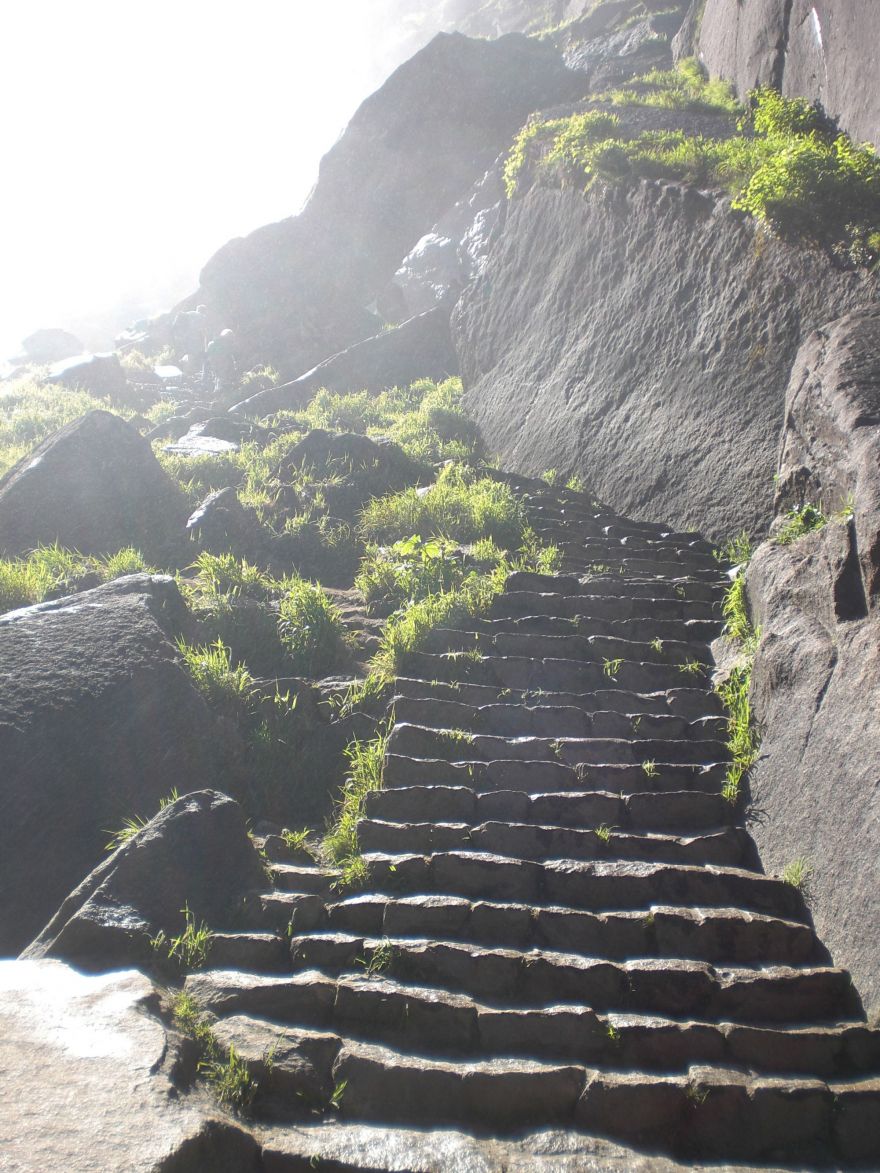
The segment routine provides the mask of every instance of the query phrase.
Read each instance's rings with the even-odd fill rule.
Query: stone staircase
[[[586,496],[511,477],[537,532],[563,549],[561,575],[514,574],[488,617],[459,630],[438,631],[398,680],[382,791],[371,794],[358,834],[371,876],[365,891],[338,892],[334,873],[303,860],[273,864],[275,887],[262,898],[250,931],[215,936],[211,970],[189,976],[186,989],[216,1018],[215,1033],[245,1060],[261,1083],[259,1110],[282,1127],[274,1133],[276,1167],[300,1168],[294,1124],[327,1109],[344,1122],[510,1136],[551,1125],[689,1159],[880,1166],[880,1033],[867,1028],[848,974],[828,963],[797,889],[761,873],[749,834],[724,796],[726,722],[707,673],[727,579],[700,536],[626,521],[592,505]],[[290,1162],[284,1165],[284,1126],[290,1123]]]

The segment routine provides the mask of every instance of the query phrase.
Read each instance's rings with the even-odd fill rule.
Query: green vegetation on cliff
[[[521,131],[508,158],[505,173],[508,196],[516,194],[526,173],[554,183],[621,184],[639,179],[672,180],[724,188],[731,195],[733,208],[748,213],[785,239],[820,247],[855,265],[874,264],[880,257],[880,159],[870,145],[858,145],[829,126],[818,110],[802,99],[786,99],[770,87],[752,92],[748,107],[737,106],[726,84],[705,79],[695,61],[683,62],[677,71],[651,73],[622,89],[594,97],[603,107],[556,120],[530,123]],[[731,115],[729,133],[715,136],[678,129],[629,130],[622,114],[625,107],[648,105],[666,109]],[[741,116],[734,127],[732,116],[738,109]]]

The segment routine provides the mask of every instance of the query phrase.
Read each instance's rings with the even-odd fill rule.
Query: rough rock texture
[[[745,5],[724,0],[707,0],[699,36],[699,54],[711,73],[732,81],[741,97],[757,85],[774,84],[788,96],[802,96],[821,103],[829,115],[857,140],[868,140],[880,146],[880,88],[875,84],[880,66],[880,9],[875,0],[750,0]]]
[[[220,740],[215,722],[176,653],[173,637],[187,618],[185,608],[172,578],[131,576],[87,592],[0,616],[0,792],[3,808],[0,837],[0,953],[18,952],[40,931],[70,891],[102,859],[109,829],[118,828],[126,816],[155,812],[160,798],[173,788],[200,789],[215,782]]]
[[[129,423],[106,411],[94,411],[54,433],[0,479],[0,555],[18,555],[39,545],[55,543],[90,554],[110,553],[131,545],[139,548],[148,559],[161,560],[173,546],[186,521],[188,509],[185,497],[160,466],[147,442]]]
[[[132,970],[100,977],[84,976],[57,961],[0,961],[0,1164],[4,1170],[26,1173],[63,1170],[67,1173],[93,1173],[97,1170],[125,1170],[134,1173],[257,1173],[259,1145],[236,1124],[222,1118],[214,1107],[196,1097],[178,1098],[170,1076],[180,1046],[155,1014],[159,994],[144,976]]]
[[[714,537],[766,526],[771,514],[772,476],[788,375],[801,339],[834,311],[843,313],[876,297],[876,281],[835,270],[819,255],[784,245],[762,233],[754,222],[730,212],[726,200],[672,185],[643,183],[632,189],[585,197],[576,192],[536,188],[514,203],[483,275],[464,295],[453,315],[453,332],[459,350],[468,406],[507,465],[532,474],[551,468],[582,475],[601,498],[633,516],[703,529]]]
[[[448,309],[427,307],[427,311],[411,318],[396,328],[371,337],[333,356],[293,381],[261,391],[231,408],[232,412],[245,412],[250,415],[263,415],[283,409],[297,409],[305,406],[320,388],[338,392],[361,390],[379,392],[390,387],[407,385],[422,377],[441,379],[458,372],[458,359],[450,337]]]
[[[394,276],[394,287],[398,290],[409,313],[423,313],[437,304],[451,304],[469,282],[482,272],[490,246],[497,233],[507,205],[502,178],[501,159],[477,183],[469,194],[455,205],[409,253]]]
[[[107,970],[118,966],[148,964],[153,956],[148,938],[162,931],[170,937],[184,929],[183,906],[187,904],[197,922],[206,921],[214,931],[229,928],[247,896],[265,887],[266,878],[240,806],[230,798],[213,790],[188,794],[163,808],[146,826],[102,863],[75,889],[23,956],[34,958],[54,957],[87,969]]]
[[[869,1011],[880,1009],[880,750],[876,718],[880,708],[880,619],[876,603],[880,581],[880,310],[853,314],[812,335],[797,358],[786,402],[786,422],[780,457],[779,507],[804,501],[823,504],[830,511],[851,500],[855,517],[848,524],[839,519],[787,546],[763,544],[749,567],[747,585],[754,620],[764,632],[753,671],[753,711],[763,735],[761,758],[754,773],[753,798],[763,817],[753,830],[767,868],[780,869],[795,858],[806,858],[812,867],[812,907],[817,927],[838,963],[850,969]]]
[[[271,360],[284,374],[295,375],[375,331],[376,319],[364,310],[389,281],[407,251],[490,165],[535,108],[571,98],[584,83],[566,69],[554,48],[515,34],[496,41],[470,40],[458,34],[442,34],[397,70],[380,89],[363,103],[340,140],[323,159],[316,189],[302,214],[228,243],[204,266],[198,298],[215,318],[234,328],[244,368],[254,359]]]

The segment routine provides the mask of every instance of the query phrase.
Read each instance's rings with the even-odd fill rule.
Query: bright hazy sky
[[[38,327],[60,325],[87,334],[86,319],[122,304],[131,308],[125,320],[159,309],[194,289],[199,268],[225,240],[298,211],[316,178],[317,166],[358,105],[397,61],[393,31],[377,16],[385,0],[15,0],[0,0],[0,99],[3,171],[0,213],[0,358],[16,350],[22,337]]]

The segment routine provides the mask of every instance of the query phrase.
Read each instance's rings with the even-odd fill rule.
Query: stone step
[[[289,941],[284,935],[272,932],[212,932],[209,941],[209,959],[212,967],[224,969],[251,969],[263,972],[288,972],[290,968]]]
[[[740,867],[750,859],[750,839],[742,828],[732,827],[687,837],[658,833],[633,833],[602,826],[597,829],[584,829],[495,821],[474,826],[466,823],[402,823],[362,818],[358,824],[358,839],[362,852],[391,854],[413,852],[425,854],[458,850],[493,854],[510,858],[539,861],[548,858],[563,858],[580,861],[602,859],[631,860]]]
[[[633,617],[617,619],[592,617],[586,618],[579,614],[559,615],[555,611],[513,614],[494,614],[494,608],[488,617],[474,621],[472,629],[486,635],[493,635],[498,632],[569,637],[573,635],[619,638],[640,641],[648,644],[652,641],[677,641],[684,644],[705,647],[717,637],[722,625],[714,619],[694,619],[682,620],[656,617],[652,615],[641,618]]]
[[[580,693],[502,688],[458,681],[446,682],[399,676],[395,682],[396,698],[450,700],[477,708],[490,704],[500,703],[537,709],[544,707],[557,708],[576,708],[586,712],[617,712],[633,718],[646,715],[675,716],[690,721],[704,720],[710,717],[724,717],[721,703],[714,692],[707,693],[705,689],[682,687],[670,690],[641,693],[629,692],[620,688],[606,688]]]
[[[861,1024],[849,1022],[784,1029],[722,1022],[596,1012],[580,1004],[556,1004],[544,1007],[493,1007],[462,995],[406,984],[378,972],[334,979],[310,970],[274,987],[274,1006],[263,987],[255,986],[257,1012],[251,1006],[246,976],[207,972],[187,990],[205,1000],[208,1010],[223,1002],[229,1016],[218,1019],[214,1033],[225,1046],[232,1044],[264,1088],[267,1071],[257,1065],[273,1047],[273,1065],[286,1066],[285,1081],[289,1080],[291,1064],[281,1048],[302,1029],[310,1043],[316,1034],[332,1031],[360,1041],[407,1048],[434,1057],[516,1057],[549,1061],[574,1061],[613,1070],[682,1071],[697,1062],[735,1065],[754,1073],[857,1078],[880,1062],[880,1033]]]
[[[541,598],[551,595],[563,601],[570,596],[584,595],[593,598],[625,597],[629,599],[650,599],[653,603],[667,601],[716,604],[723,595],[726,583],[713,584],[677,576],[665,580],[629,578],[624,582],[620,576],[570,575],[547,575],[529,571],[517,571],[507,577],[504,594],[497,600],[501,604],[511,596]]]
[[[661,830],[702,830],[731,823],[734,813],[731,804],[719,795],[693,791],[641,792],[629,795],[608,791],[546,792],[532,795],[519,791],[493,791],[480,793],[469,787],[448,785],[402,787],[373,791],[366,796],[365,812],[368,818],[396,822],[460,822],[475,825],[488,821],[503,820],[508,822],[548,824],[562,827],[593,828],[603,825],[620,829]]]
[[[271,863],[269,869],[274,886],[283,892],[317,894],[323,896],[328,895],[339,878],[339,872],[333,869],[297,864]]]
[[[560,564],[561,573],[617,574],[622,577],[628,575],[641,578],[653,576],[666,579],[684,575],[690,579],[714,584],[722,580],[722,574],[717,567],[710,568],[697,565],[689,565],[676,560],[665,561],[638,553],[628,556],[616,558],[609,554],[593,556],[579,550],[570,550],[562,553]]]
[[[580,764],[623,764],[641,766],[648,777],[658,765],[691,763],[700,765],[725,761],[730,757],[726,742],[706,739],[695,740],[610,737],[553,738],[532,736],[501,737],[453,728],[438,729],[399,722],[394,725],[387,744],[387,752],[396,756],[443,759],[453,762],[524,761],[555,761],[574,767]]]
[[[613,539],[607,536],[590,536],[573,534],[564,527],[554,527],[559,536],[553,540],[564,559],[583,559],[593,567],[608,566],[613,571],[631,561],[645,568],[662,567],[671,574],[690,574],[701,571],[719,579],[724,572],[712,555],[696,549],[661,541]],[[544,533],[553,532],[548,526]]]
[[[257,907],[250,911],[246,910],[246,917],[262,928],[271,930],[278,934],[287,934],[292,927],[299,931],[307,931],[320,925],[324,917],[325,903],[335,896],[331,886],[319,893],[303,893],[273,890],[260,895]]]
[[[857,1004],[847,972],[831,967],[795,968],[777,967],[716,969],[707,963],[678,959],[638,959],[619,962],[552,950],[517,950],[481,947],[467,942],[394,937],[372,938],[341,932],[319,932],[292,937],[291,954],[294,969],[315,969],[336,977],[369,965],[376,954],[389,959],[385,970],[398,980],[464,993],[492,1004],[533,1006],[573,1001],[598,1010],[696,1017],[746,1023],[835,1022],[857,1014]]]
[[[718,597],[710,599],[689,599],[672,588],[664,595],[659,582],[646,583],[643,592],[622,589],[628,580],[611,583],[596,579],[581,584],[575,579],[565,580],[581,586],[581,591],[575,590],[563,595],[550,592],[507,591],[496,597],[489,615],[497,619],[512,619],[541,615],[580,620],[583,624],[604,622],[623,623],[627,622],[722,623],[721,603],[723,592],[713,592]],[[609,589],[610,585],[622,587],[618,594]]]
[[[480,793],[499,790],[531,793],[602,790],[626,795],[646,791],[661,793],[682,790],[720,794],[725,783],[727,766],[724,762],[707,765],[684,763],[668,765],[658,762],[655,771],[646,772],[643,765],[611,764],[582,764],[575,767],[556,761],[497,760],[488,762],[476,761],[455,763],[444,759],[415,758],[389,753],[385,759],[383,777],[385,788],[406,787],[417,785],[464,785]]]
[[[407,653],[403,674],[428,680],[457,681],[494,686],[499,689],[542,690],[557,692],[588,692],[616,687],[632,692],[652,692],[701,685],[708,688],[708,677],[706,671],[691,671],[665,664],[624,661],[618,666],[611,661],[585,662],[581,660],[549,657],[536,659],[526,656],[498,656],[484,657],[479,653],[460,652],[431,654],[422,651]]]
[[[506,737],[535,736],[549,738],[631,738],[634,742],[647,739],[678,740],[725,740],[729,720],[721,715],[703,717],[694,721],[667,714],[622,713],[609,710],[588,711],[574,706],[558,706],[509,703],[488,704],[477,707],[455,700],[438,698],[416,699],[398,696],[394,703],[395,719],[398,723],[436,729],[464,729],[470,732]]]
[[[611,659],[648,665],[677,666],[696,662],[709,663],[711,653],[706,643],[688,643],[672,640],[661,641],[660,645],[616,636],[568,633],[563,635],[539,634],[516,630],[505,630],[512,625],[505,620],[491,621],[475,630],[436,628],[426,636],[420,646],[427,653],[460,652],[480,653],[485,656],[524,657],[535,659],[576,660],[586,663],[603,665]]]
[[[807,920],[802,897],[794,887],[779,879],[738,868],[640,862],[601,861],[583,862],[569,860],[521,861],[485,853],[452,851],[433,855],[368,853],[363,857],[369,869],[371,890],[382,893],[411,895],[434,893],[462,896],[472,900],[497,900],[533,905],[560,905],[595,912],[614,910],[648,910],[656,904],[697,907],[736,907],[786,919]]]
[[[326,925],[330,930],[362,934],[373,937],[433,937],[522,950],[541,949],[567,949],[588,956],[625,960],[629,957],[661,957],[740,965],[772,964],[801,965],[817,960],[816,938],[807,924],[730,908],[681,908],[653,905],[646,911],[617,911],[598,914],[559,906],[546,907],[437,895],[420,895],[396,898],[374,894],[347,896],[327,906]]]

